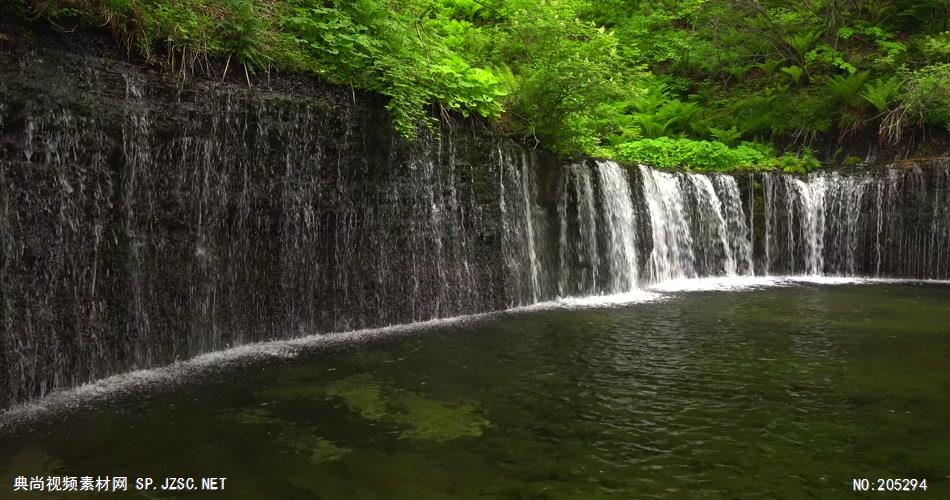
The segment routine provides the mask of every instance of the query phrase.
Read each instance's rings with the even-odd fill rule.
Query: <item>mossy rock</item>
[[[265,425],[281,423],[282,421],[270,411],[264,408],[249,408],[236,413],[228,415],[229,419],[236,421],[241,424],[248,425]]]
[[[381,421],[398,425],[406,428],[399,436],[403,438],[437,441],[446,441],[461,438],[481,436],[485,428],[490,426],[489,421],[480,415],[475,404],[451,404],[431,399],[411,391],[393,391],[368,374],[359,374],[339,380],[328,387],[325,393],[329,397],[342,399],[347,407],[353,412],[368,420]]]
[[[352,451],[352,449],[339,446],[318,434],[315,427],[295,427],[291,426],[285,430],[277,440],[288,451],[293,454],[305,456],[312,464],[316,465],[340,459]]]
[[[845,159],[844,164],[846,166],[852,167],[855,166],[859,165],[864,162],[863,161],[860,157],[853,156],[849,156]]]
[[[325,391],[326,396],[342,399],[350,410],[369,420],[381,420],[390,413],[383,390],[383,386],[370,375],[366,374],[360,374],[340,380],[330,385]]]
[[[490,424],[488,420],[479,415],[475,406],[470,404],[452,405],[424,398],[415,393],[407,393],[396,401],[394,405],[400,412],[393,416],[395,421],[411,427],[400,435],[405,438],[439,441],[444,441],[468,437],[479,437]]]

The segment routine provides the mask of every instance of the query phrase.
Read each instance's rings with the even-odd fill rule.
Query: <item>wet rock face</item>
[[[513,148],[469,125],[409,144],[393,135],[381,97],[293,81],[275,81],[267,89],[194,81],[184,83],[113,58],[21,46],[0,56],[0,225],[2,244],[3,331],[0,336],[0,407],[119,372],[160,365],[213,350],[255,341],[424,320],[501,308],[519,301],[506,286],[499,206],[500,171],[512,167],[524,170],[534,156],[507,152]]]

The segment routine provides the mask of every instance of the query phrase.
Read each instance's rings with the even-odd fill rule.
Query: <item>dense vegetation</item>
[[[430,114],[430,105],[489,118],[498,130],[563,154],[580,153],[698,169],[761,168],[808,169],[817,165],[808,148],[819,137],[842,137],[872,129],[884,142],[897,143],[913,129],[950,127],[950,4],[945,0],[803,0],[794,2],[766,0],[36,0],[29,8],[57,23],[84,22],[109,26],[124,44],[148,58],[161,61],[184,76],[203,67],[208,53],[227,60],[227,68],[244,72],[249,84],[253,75],[275,70],[313,73],[331,81],[387,94],[397,130],[411,137]],[[794,153],[778,157],[775,143]]]

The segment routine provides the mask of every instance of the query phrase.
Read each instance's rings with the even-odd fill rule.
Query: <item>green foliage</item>
[[[566,152],[589,149],[600,142],[592,130],[601,117],[594,113],[607,110],[597,104],[625,98],[628,91],[623,84],[623,69],[618,63],[618,46],[615,35],[575,16],[578,2],[568,1],[547,3],[546,8],[537,8],[536,2],[508,2],[509,11],[498,13],[506,17],[505,23],[494,30],[492,51],[495,57],[502,57],[518,80],[518,90],[506,103],[515,119],[506,122],[508,131],[521,135],[536,137],[553,149]]]
[[[786,39],[786,43],[793,49],[800,60],[805,60],[806,55],[810,53],[815,45],[821,37],[822,33],[818,28],[813,28],[808,30],[792,33]]]
[[[271,58],[261,50],[266,24],[259,18],[253,0],[227,0],[224,4],[230,15],[219,21],[216,26],[218,38],[221,42],[219,50],[236,55],[239,61],[246,65],[253,67],[263,67]],[[126,0],[112,0],[116,1],[128,1]]]
[[[334,8],[318,7],[296,8],[293,16],[283,19],[283,27],[288,30],[299,44],[312,53],[313,57],[318,61],[323,71],[328,71],[341,80],[356,79],[365,76],[363,72],[372,65],[373,60],[379,57],[382,50],[382,41],[371,33],[371,28],[355,21],[345,12]]]
[[[724,168],[729,165],[798,170],[812,168],[810,154],[782,156],[771,151],[770,143],[808,143],[822,137],[841,137],[854,130],[876,128],[896,143],[910,127],[950,126],[946,81],[950,81],[950,9],[946,0],[818,1],[636,0],[76,0],[37,0],[39,13],[58,21],[110,26],[120,40],[154,62],[164,58],[185,77],[203,53],[235,60],[249,72],[274,69],[311,73],[331,82],[387,95],[395,129],[412,138],[438,109],[488,118],[497,131],[559,153],[581,153],[633,158],[705,168]],[[748,150],[751,139],[763,145]]]
[[[845,76],[839,75],[830,77],[826,85],[826,89],[830,95],[846,106],[853,108],[858,108],[863,105],[864,101],[860,93],[865,86],[870,74],[866,72],[860,72]]]
[[[127,41],[150,61],[163,54],[172,68],[183,76],[193,71],[201,53],[227,58],[228,67],[233,56],[249,74],[274,65],[281,69],[311,72],[333,82],[373,90],[390,96],[389,106],[396,128],[406,137],[413,137],[419,125],[429,123],[429,105],[438,104],[466,115],[475,114],[488,118],[500,116],[505,89],[490,69],[478,66],[442,41],[453,31],[457,36],[461,25],[440,16],[452,10],[474,16],[481,8],[463,1],[418,0],[397,5],[383,0],[329,1],[310,0],[41,0],[40,12],[57,20],[76,18],[82,22],[110,25],[120,40]]]
[[[316,62],[320,73],[339,83],[353,83],[390,96],[389,110],[393,113],[395,127],[405,136],[412,137],[420,123],[429,123],[426,105],[436,102],[466,115],[474,113],[484,117],[498,117],[502,111],[500,98],[507,94],[501,82],[489,69],[473,67],[460,55],[438,41],[437,33],[418,27],[411,29],[417,21],[407,13],[395,11],[375,0],[362,0],[355,2],[339,2],[333,8],[313,4],[295,9],[294,15],[284,19],[283,25]]]
[[[735,145],[743,134],[734,126],[729,129],[718,129],[714,127],[710,127],[710,135],[717,141],[729,146]]]
[[[939,34],[925,37],[920,44],[920,49],[927,59],[934,62],[950,62],[950,30]]]
[[[888,109],[890,104],[897,96],[900,87],[900,83],[897,77],[893,76],[885,80],[880,77],[873,82],[865,84],[865,91],[861,93],[862,98],[874,106],[877,111],[883,113]]]
[[[788,154],[777,157],[771,149],[755,143],[743,143],[734,148],[717,141],[702,141],[664,137],[661,138],[640,140],[621,144],[614,151],[617,158],[622,160],[645,164],[660,168],[685,168],[698,171],[719,172],[738,170],[768,170],[779,169],[789,172],[805,172],[821,167],[819,163],[809,151],[800,156]]]
[[[950,132],[950,64],[943,63],[926,66],[910,73],[905,76],[905,91],[901,97],[901,106],[907,113],[921,123],[942,126]]]
[[[780,70],[791,77],[793,81],[797,84],[801,82],[801,79],[804,74],[804,70],[799,66],[794,66],[784,67]]]

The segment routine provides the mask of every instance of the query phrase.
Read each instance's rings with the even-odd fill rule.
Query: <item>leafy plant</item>
[[[950,64],[943,63],[931,65],[921,68],[906,75],[906,79],[904,85],[905,91],[900,98],[902,108],[920,125],[928,124],[942,126],[950,132]]]
[[[920,44],[920,51],[930,60],[936,62],[950,62],[950,31],[946,31],[939,34],[925,37]]]
[[[787,44],[791,47],[798,56],[800,60],[804,60],[806,54],[811,51],[816,42],[821,38],[821,31],[818,29],[809,29],[811,30],[802,31],[790,34],[785,40]]]
[[[728,146],[732,146],[736,144],[743,134],[733,125],[730,129],[720,129],[713,127],[710,128],[710,135],[717,141],[727,145]]]
[[[236,55],[239,61],[252,71],[256,68],[263,67],[271,58],[261,49],[265,30],[265,24],[257,14],[255,6],[252,0],[227,0],[225,4],[230,15],[217,23],[218,36],[221,41],[221,50]]]
[[[796,84],[799,84],[803,75],[804,75],[804,70],[799,66],[795,65],[781,68],[782,72],[790,76]]]
[[[635,123],[640,127],[640,136],[653,139],[665,136],[670,125],[673,123],[674,119],[663,120],[662,118],[656,115],[644,114],[639,114],[634,117]]]
[[[864,101],[861,92],[865,85],[869,77],[869,72],[860,72],[846,76],[838,75],[829,78],[826,84],[826,88],[830,95],[851,108],[857,108],[861,106]]]
[[[428,43],[432,40],[407,31],[408,18],[392,17],[389,9],[365,0],[340,7],[309,6],[296,8],[294,15],[284,19],[283,25],[319,64],[318,71],[342,82],[353,81],[391,97],[388,108],[393,115],[394,125],[399,132],[408,137],[413,137],[419,124],[429,124],[427,105],[436,102],[467,115],[473,113],[486,117],[497,117],[503,109],[499,99],[507,94],[501,82],[489,69],[473,67],[460,56],[446,47]]]
[[[658,168],[685,168],[698,171],[719,172],[738,170],[782,170],[788,172],[806,172],[822,167],[810,150],[803,150],[799,155],[788,153],[778,156],[770,148],[754,143],[743,143],[735,147],[730,147],[718,141],[700,141],[688,139],[665,138],[647,139],[625,143],[615,148],[615,156],[619,159],[636,163],[648,164]]]
[[[865,84],[865,91],[860,94],[865,100],[874,106],[877,111],[883,113],[888,109],[889,105],[896,97],[900,88],[900,83],[896,76],[885,79],[879,78],[870,83]]]

